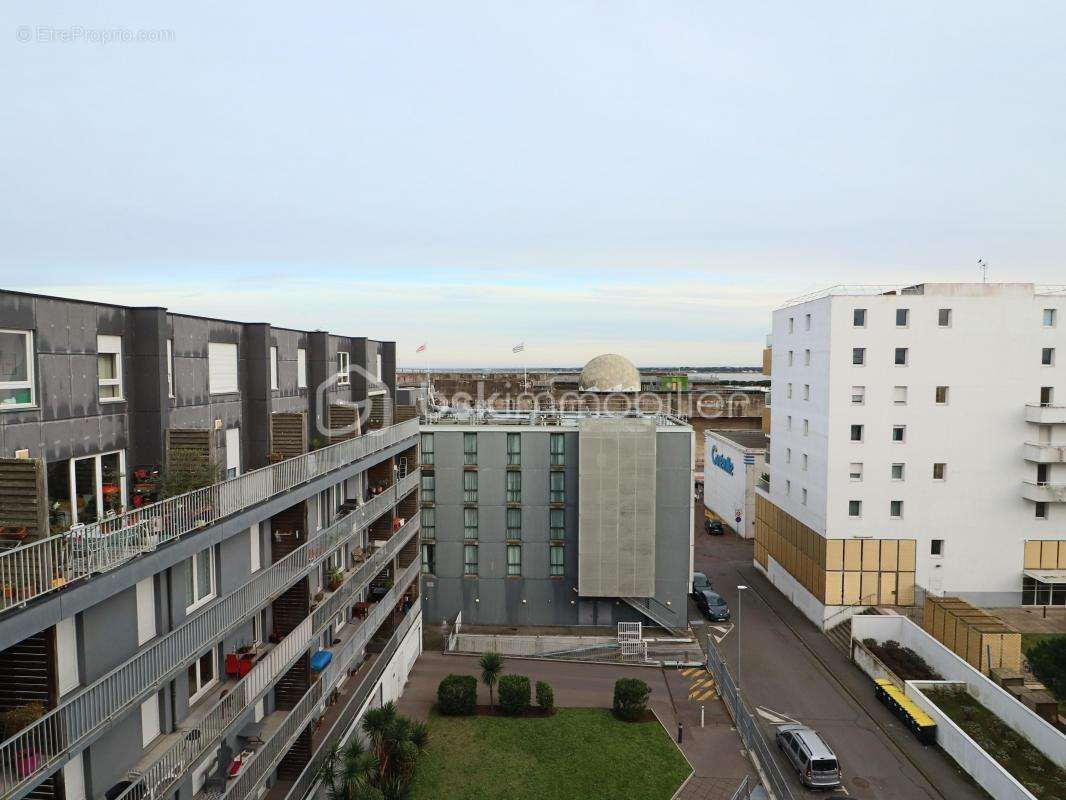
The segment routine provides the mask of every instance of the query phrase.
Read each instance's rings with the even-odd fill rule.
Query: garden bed
[[[912,680],[935,681],[943,680],[942,676],[926,663],[923,658],[910,648],[902,646],[897,642],[892,640],[880,643],[870,637],[861,642],[890,670],[903,681]]]
[[[1066,771],[1060,768],[967,692],[949,689],[922,689],[925,695],[988,754],[1039,800],[1066,800]]]

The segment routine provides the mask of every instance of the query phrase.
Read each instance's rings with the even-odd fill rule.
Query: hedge
[[[499,680],[498,688],[499,702],[500,706],[505,713],[511,715],[518,715],[530,708],[531,700],[531,685],[530,680],[527,676],[507,674],[502,676]]]
[[[616,715],[625,720],[639,720],[646,712],[648,698],[650,694],[650,688],[644,681],[634,678],[624,678],[616,681],[614,689],[613,710]]]
[[[440,681],[437,692],[437,702],[440,713],[446,715],[473,715],[475,711],[477,690],[477,680],[474,676],[466,675],[450,674]]]
[[[536,694],[536,700],[538,707],[544,710],[551,710],[554,706],[554,696],[552,687],[547,683],[542,681],[538,681],[535,686]]]

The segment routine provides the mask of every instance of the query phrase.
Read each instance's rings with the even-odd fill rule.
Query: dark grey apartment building
[[[315,788],[314,758],[335,742],[347,740],[364,711],[398,696],[421,646],[418,421],[412,408],[394,404],[395,347],[393,342],[183,315],[160,308],[137,308],[0,291],[0,797],[81,800],[303,798]]]
[[[422,427],[422,558],[424,611],[429,624],[451,623],[461,611],[463,624],[498,625],[611,626],[620,621],[652,621],[673,629],[687,626],[686,598],[691,576],[693,500],[693,432],[689,426],[666,416],[484,411],[433,416]]]

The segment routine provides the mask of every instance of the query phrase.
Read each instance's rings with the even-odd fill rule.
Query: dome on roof
[[[635,366],[625,357],[615,354],[602,354],[589,361],[582,370],[579,381],[579,390],[594,392],[639,392],[641,388],[640,375]]]

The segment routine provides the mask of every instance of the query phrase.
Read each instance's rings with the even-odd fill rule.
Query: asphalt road
[[[704,623],[698,630],[723,637],[720,645],[750,709],[762,709],[759,720],[771,745],[777,725],[794,720],[817,729],[836,752],[844,771],[845,788],[851,796],[872,800],[984,800],[988,797],[947,756],[934,747],[922,747],[874,697],[870,680],[752,567],[752,545],[731,535],[710,538],[702,530],[702,520],[697,520],[695,568],[707,574],[712,586],[728,601],[737,623],[738,585],[746,585],[738,628],[718,630]],[[794,787],[797,798],[825,796],[804,791],[797,780]],[[774,746],[774,751],[787,775],[796,774]],[[690,600],[690,620],[701,619]]]

